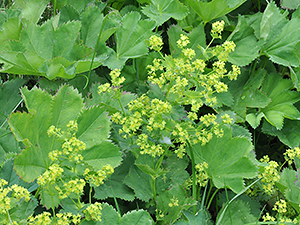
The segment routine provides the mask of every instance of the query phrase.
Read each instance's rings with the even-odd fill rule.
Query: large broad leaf
[[[125,158],[120,166],[116,168],[114,172],[108,180],[104,182],[105,183],[100,186],[95,188],[95,198],[100,199],[105,199],[109,197],[114,198],[112,197],[123,199],[129,201],[133,201],[134,199],[134,194],[132,189],[131,189],[123,183],[123,181],[125,177],[128,173],[130,168],[134,163],[135,159],[133,155],[130,155],[126,157]]]
[[[119,28],[121,24],[120,21],[120,17],[116,11],[113,11],[108,14],[104,17],[101,13],[101,9],[94,5],[90,5],[80,16],[80,20],[82,25],[80,36],[83,41],[84,45],[88,46],[89,47],[95,48],[99,34],[100,36],[100,41],[105,41]]]
[[[235,225],[254,224],[257,220],[257,218],[253,215],[251,213],[249,206],[243,201],[239,200],[235,200],[230,204],[225,213],[224,216],[221,221],[220,221],[222,225],[228,225],[235,224]],[[217,221],[220,215],[223,211],[221,210],[218,215],[217,219]]]
[[[0,12],[0,43],[7,39],[12,39],[17,40],[19,37],[21,29],[21,12],[22,11],[18,10],[7,9],[7,10]]]
[[[201,163],[206,162],[209,166],[207,171],[214,184],[218,188],[223,188],[227,186],[236,193],[237,193],[243,190],[244,188],[243,178],[254,178],[257,174],[257,169],[254,163],[247,156],[249,152],[253,149],[253,146],[248,138],[244,137],[236,137],[232,138],[232,133],[230,128],[226,126],[222,126],[224,133],[223,137],[219,137],[213,136],[212,140],[207,144],[203,146],[199,144],[193,146],[191,151],[194,151],[195,163]]]
[[[278,129],[282,129],[283,125],[284,118],[288,118],[294,120],[300,120],[300,114],[297,108],[293,104],[300,100],[300,93],[291,90],[293,87],[292,81],[289,79],[284,79],[278,74],[268,74],[266,78],[262,85],[261,90],[272,100],[267,106],[262,108],[256,113],[252,113],[247,115],[247,120],[251,125],[258,124],[263,116],[267,121]]]
[[[5,127],[6,121],[9,114],[13,112],[16,107],[22,102],[22,100],[19,89],[26,81],[25,79],[20,79],[16,78],[18,79],[11,80],[4,83],[0,86],[0,106],[1,104],[0,113],[0,128]]]
[[[232,108],[237,114],[239,116],[244,120],[246,116],[246,108],[266,107],[271,100],[271,99],[259,89],[266,75],[266,71],[262,70],[257,70],[254,74],[250,74],[250,72],[243,70],[241,75],[239,75],[237,81],[232,81],[228,83],[229,90],[235,100]]]
[[[69,22],[60,26],[54,26],[53,21],[49,20],[41,26],[36,25],[28,21],[23,20],[23,28],[19,41],[10,41],[4,42],[0,56],[0,60],[4,62],[4,66],[0,71],[3,72],[18,74],[33,75],[45,76],[49,79],[53,79],[57,77],[69,78],[73,78],[76,74],[84,72],[89,70],[92,57],[93,50],[83,45],[76,44],[76,40],[78,36],[81,26],[80,22],[76,21]],[[105,50],[105,45],[103,51],[103,55],[99,55],[94,59],[93,68],[98,67],[106,57]]]
[[[299,41],[300,37],[300,29],[298,25],[300,21],[300,18],[294,18],[289,21],[280,13],[280,9],[278,9],[274,2],[268,3],[268,5],[263,15],[260,26],[260,37],[264,39],[266,42],[262,49],[261,54],[264,54],[271,58],[269,59],[276,63],[286,66],[299,66],[300,64],[298,56],[294,50],[296,45]]]
[[[299,66],[300,64],[299,59],[295,51],[294,50],[297,43],[299,43],[300,37],[300,27],[298,26],[300,22],[300,18],[295,18],[291,20],[282,28],[283,29],[278,30],[278,34],[273,40],[269,42],[264,46],[263,47],[262,52],[268,56],[269,56],[272,61],[279,64],[286,66]]]
[[[247,0],[214,0],[209,2],[205,2],[197,0],[186,0],[186,3],[190,5],[197,14],[201,17],[204,22],[205,23],[206,23],[212,20],[225,15],[237,8],[245,2]]]
[[[152,30],[155,26],[155,22],[150,20],[141,20],[141,15],[137,12],[132,12],[125,15],[122,19],[122,25],[116,32],[116,52],[111,49],[111,53],[110,57],[106,60],[104,64],[112,69],[118,68],[122,68],[127,60],[130,58],[135,58],[139,57],[148,53],[148,49],[145,41],[151,36]]]
[[[294,148],[298,146],[299,146],[300,140],[300,121],[298,120],[293,120],[285,119],[283,128],[280,130],[277,129],[269,123],[265,121],[263,122],[262,129],[263,132],[274,136],[277,136],[282,143],[290,147],[290,148]]]
[[[143,6],[142,12],[146,15],[151,19],[155,21],[156,21],[156,26],[159,26],[172,17],[173,18],[177,20],[181,20],[187,16],[189,12],[188,11],[187,7],[177,0],[152,0],[150,4],[144,7]]]
[[[77,138],[86,143],[87,148],[82,154],[84,158],[83,161],[92,167],[96,170],[100,170],[104,165],[111,164],[114,168],[121,163],[121,155],[117,147],[107,140],[109,135],[110,123],[108,116],[104,109],[100,107],[84,108],[83,100],[80,94],[72,88],[67,86],[62,86],[58,91],[56,95],[52,96],[40,89],[34,88],[30,91],[23,87],[22,92],[29,113],[14,113],[9,118],[9,124],[11,129],[18,141],[22,141],[26,148],[14,159],[14,167],[18,175],[28,182],[32,181],[44,172],[52,164],[48,156],[48,152],[61,148],[62,142],[53,137],[48,137],[47,132],[48,128],[52,125],[63,130],[67,130],[66,126],[70,120],[77,120],[78,126]]]
[[[297,172],[288,168],[285,168],[282,172],[280,176],[280,180],[278,184],[277,185],[281,192],[283,193],[287,200],[298,205],[299,208],[300,200],[300,187],[299,183],[298,176]]]
[[[263,41],[257,41],[256,37],[254,34],[254,30],[247,24],[245,19],[243,16],[239,16],[238,24],[237,24],[235,29],[232,33],[228,39],[229,40],[233,41],[236,45],[236,47],[234,51],[229,54],[229,56],[228,61],[236,65],[240,66],[244,66],[248,64],[253,61],[253,60],[259,56],[259,51],[262,45],[263,45]]]
[[[34,23],[37,23],[41,17],[41,16],[44,11],[46,7],[49,2],[48,0],[26,0],[28,1],[20,0],[16,0],[15,2],[14,0],[13,8],[18,9],[22,9],[22,18],[24,18]]]
[[[34,88],[30,91],[26,88],[22,88],[22,94],[29,112],[30,113],[22,113],[18,112],[10,115],[8,123],[17,140],[23,142],[26,147],[16,158],[14,162],[14,167],[18,175],[22,177],[25,181],[30,182],[37,178],[41,174],[52,164],[47,154],[51,151],[60,148],[61,143],[55,141],[54,137],[48,137],[47,132],[48,128],[53,125],[59,128],[65,128],[68,122],[77,118],[80,111],[83,107],[83,101],[78,93],[78,92],[67,86],[63,86],[58,92],[56,96],[53,97],[40,89]]]
[[[102,205],[102,209],[101,211],[103,216],[102,217],[100,222],[97,222],[97,225],[108,225],[112,224],[117,225],[152,225],[153,221],[148,212],[144,210],[132,211],[130,211],[121,217],[120,216],[111,205],[110,205],[106,203]],[[83,221],[85,222],[81,223],[83,225],[88,225],[90,221]],[[94,221],[92,224],[95,224]]]

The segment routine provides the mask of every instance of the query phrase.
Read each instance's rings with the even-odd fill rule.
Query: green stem
[[[87,81],[83,89],[85,89],[87,86],[89,82],[91,73],[94,60],[94,59],[96,55],[96,51],[97,51],[100,40],[101,34],[103,30],[103,28],[107,18],[107,15],[104,19],[99,33],[98,36],[94,52],[92,58],[91,64],[90,65],[89,72],[87,77],[88,77]]]
[[[92,203],[91,199],[92,201],[92,187],[90,185],[89,194],[89,201],[90,205]]]
[[[54,5],[53,13],[53,17],[57,16],[56,15],[56,0],[54,0],[53,6]]]
[[[217,193],[219,189],[216,189],[211,197],[209,202],[207,206],[207,209],[209,209],[212,202],[212,201]]]
[[[152,176],[151,177],[151,186],[153,194],[153,198],[156,205],[156,189],[155,184],[156,178]]]
[[[10,224],[13,225],[13,223],[10,216],[8,209],[7,210],[6,209],[9,220]]]
[[[188,141],[188,147],[189,145],[191,159],[192,167],[192,195],[195,200],[197,200],[197,194],[196,177],[195,164],[195,160],[193,151],[192,147]],[[193,206],[193,211],[195,215],[197,211],[197,206]]]
[[[118,101],[123,113],[123,116],[125,116],[125,114],[126,116],[125,111],[119,98],[118,97]]]

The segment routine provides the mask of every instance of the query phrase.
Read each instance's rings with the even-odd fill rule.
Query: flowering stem
[[[89,203],[91,204],[92,203],[91,199],[92,195],[92,187],[90,185],[89,194]]]
[[[10,216],[8,209],[6,209],[9,220],[10,224],[13,225],[13,223]]]
[[[124,108],[123,107],[119,98],[117,98],[121,108],[124,116],[126,115],[125,112]]]

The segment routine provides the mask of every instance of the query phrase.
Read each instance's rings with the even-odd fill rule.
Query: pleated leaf
[[[257,169],[253,162],[247,157],[248,153],[254,148],[251,142],[247,137],[236,137],[232,138],[232,133],[230,128],[226,126],[222,126],[224,133],[223,137],[217,138],[219,137],[214,136],[209,143],[203,146],[199,144],[193,146],[192,151],[194,151],[195,159],[195,163],[200,163],[204,162],[208,163],[209,167],[207,171],[214,184],[218,188],[224,188],[226,184],[226,186],[236,193],[242,191],[244,187],[243,180],[245,178],[254,178],[257,174]]]

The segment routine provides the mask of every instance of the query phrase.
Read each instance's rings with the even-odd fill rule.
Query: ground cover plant
[[[88,0],[81,1],[69,0],[4,0],[0,6],[0,61],[1,65],[0,112],[0,224],[163,224],[300,224],[300,185],[299,181],[300,155],[300,11],[299,2],[295,0],[270,1],[248,0],[110,0],[106,1]]]

